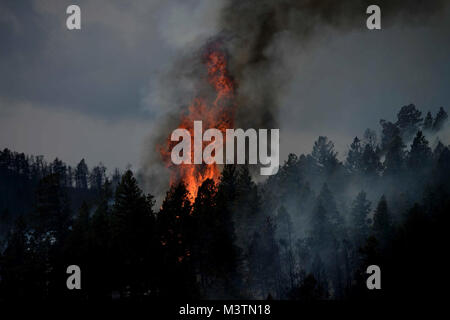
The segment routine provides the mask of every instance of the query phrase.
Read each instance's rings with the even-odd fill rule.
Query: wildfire
[[[235,100],[234,98],[235,90],[234,84],[228,72],[226,55],[217,44],[208,49],[204,56],[205,66],[207,67],[208,81],[214,90],[215,96],[212,100],[204,97],[195,97],[189,106],[186,113],[182,114],[178,128],[182,128],[188,130],[191,134],[193,145],[193,122],[196,120],[202,120],[205,130],[209,128],[215,128],[220,130],[224,134],[226,129],[234,128]],[[165,164],[169,168],[171,173],[170,184],[183,182],[190,194],[190,199],[193,203],[197,194],[198,188],[207,178],[212,179],[217,182],[220,174],[220,170],[216,164],[186,164],[174,165],[171,161],[170,153],[175,143],[171,141],[169,136],[165,146],[160,147],[159,151]],[[193,160],[193,153],[190,158]]]

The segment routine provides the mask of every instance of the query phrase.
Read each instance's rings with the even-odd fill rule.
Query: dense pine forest
[[[402,298],[439,298],[438,289],[447,269],[444,264],[450,207],[450,146],[446,144],[447,113],[442,107],[435,115],[423,113],[411,104],[401,108],[394,121],[380,120],[377,130],[368,129],[352,141],[346,154],[339,158],[332,141],[324,136],[317,137],[310,155],[290,155],[277,174],[258,184],[254,183],[249,166],[224,165],[219,183],[207,179],[199,189],[195,200],[192,204],[184,184],[170,186],[160,206],[155,204],[155,196],[142,192],[139,172],[114,170],[110,175],[102,164],[89,169],[84,159],[74,168],[57,159],[48,163],[40,156],[30,156],[5,149],[0,152],[0,301],[17,300],[144,300],[174,298],[211,299],[279,299],[308,301],[323,300],[392,300]],[[380,266],[382,274],[382,290],[368,291],[366,285],[366,267],[372,264]],[[82,273],[82,290],[66,290],[66,267],[73,264],[80,266]]]

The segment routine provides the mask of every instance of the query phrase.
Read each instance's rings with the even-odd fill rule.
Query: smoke
[[[332,28],[338,31],[345,32],[355,29],[365,28],[367,16],[366,9],[373,2],[364,0],[350,0],[346,1],[324,0],[320,1],[306,0],[264,0],[256,2],[248,0],[230,0],[223,10],[221,17],[222,32],[229,40],[227,44],[230,52],[232,73],[236,78],[239,88],[239,107],[237,120],[244,126],[255,127],[272,127],[277,125],[279,98],[284,93],[285,83],[294,75],[290,73],[291,67],[287,56],[295,54],[295,50],[305,50],[312,40],[325,28]],[[426,1],[416,0],[407,2],[394,0],[376,1],[382,9],[382,17],[383,29],[395,23],[417,24],[426,22],[429,18],[444,9],[445,1]]]
[[[237,127],[246,128],[277,128],[280,99],[287,89],[286,83],[296,75],[291,72],[293,60],[292,55],[306,49],[323,30],[331,28],[338,32],[345,32],[366,27],[366,8],[373,3],[367,0],[262,0],[258,1],[244,0],[229,0],[216,7],[219,12],[214,14],[217,19],[217,35],[212,37],[211,42],[219,42],[228,55],[229,68],[237,87],[236,100],[238,105],[235,122]],[[170,133],[178,124],[180,114],[198,92],[208,93],[205,70],[201,62],[201,57],[208,43],[204,44],[204,38],[191,36],[184,49],[179,49],[179,54],[172,68],[159,81],[157,94],[152,96],[166,111],[150,138],[143,169],[147,190],[158,195],[167,190],[169,177],[155,148],[166,140]],[[382,0],[375,3],[381,7],[382,27],[387,28],[397,23],[418,25],[429,23],[431,18],[444,11],[447,2],[443,0],[414,0],[406,2],[398,0]]]
[[[236,94],[237,110],[235,124],[237,128],[279,128],[279,109],[289,83],[294,77],[301,76],[293,65],[300,53],[309,49],[322,33],[332,29],[335,35],[366,28],[366,9],[373,2],[362,0],[278,0],[262,0],[258,1],[242,0],[228,0],[221,5],[216,28],[217,34],[208,40],[193,37],[180,52],[172,68],[159,80],[154,98],[166,112],[162,117],[156,130],[152,132],[148,148],[149,152],[144,162],[143,172],[147,190],[156,196],[159,203],[169,185],[169,174],[161,160],[157,147],[165,142],[171,131],[177,127],[182,113],[196,95],[208,96],[210,89],[206,80],[207,76],[202,60],[203,53],[211,43],[219,43],[228,56],[228,66],[237,88]],[[308,161],[302,160],[302,184],[300,191],[297,185],[277,181],[277,175],[260,185],[265,200],[264,205],[258,213],[259,217],[275,215],[281,204],[292,218],[292,234],[294,241],[307,239],[312,230],[317,201],[325,182],[329,187],[336,210],[351,228],[352,224],[351,211],[353,202],[359,192],[365,190],[371,203],[371,216],[382,194],[387,194],[389,205],[395,219],[400,219],[401,215],[423,191],[423,182],[406,172],[403,176],[387,177],[377,182],[370,177],[355,177],[350,180],[343,171],[329,177],[314,171],[314,166],[309,166]],[[382,11],[382,28],[386,29],[396,24],[419,26],[432,23],[432,19],[445,11],[446,2],[413,0],[406,3],[398,0],[376,1]],[[246,223],[235,223],[237,239],[246,239],[259,224],[250,225]],[[320,251],[322,258],[321,264],[329,269],[331,275],[337,276],[331,269],[335,262],[335,256],[329,255],[329,247]],[[446,145],[449,140],[448,125],[439,135]],[[306,259],[303,266],[309,273],[313,268],[313,261],[311,257]],[[276,237],[287,238],[280,222]],[[428,141],[433,142],[439,137],[430,134]],[[275,257],[267,256],[263,261],[271,261]],[[249,243],[241,243],[246,251]]]

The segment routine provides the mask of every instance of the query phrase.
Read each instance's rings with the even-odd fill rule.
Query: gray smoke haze
[[[303,54],[320,39],[324,31],[339,36],[365,27],[367,16],[365,12],[371,1],[339,1],[327,0],[319,1],[303,0],[299,1],[289,0],[263,0],[258,2],[246,0],[226,0],[219,8],[217,34],[209,41],[219,41],[227,54],[230,72],[236,82],[237,90],[237,102],[236,127],[249,128],[276,128],[280,126],[280,109],[286,101],[286,96],[292,82],[300,77],[295,57]],[[166,112],[159,125],[152,134],[142,172],[149,183],[148,190],[158,195],[168,188],[168,175],[154,146],[163,143],[178,123],[180,114],[198,92],[208,92],[204,67],[201,63],[201,57],[207,44],[194,40],[186,44],[178,56],[174,65],[162,78],[158,85],[157,96],[159,102],[163,105]],[[384,29],[396,25],[420,26],[432,23],[432,19],[444,14],[447,2],[442,0],[426,1],[415,0],[410,2],[386,0],[376,2],[382,9],[382,25]],[[286,136],[291,133],[286,130]]]
[[[222,33],[229,38],[228,45],[232,73],[237,80],[239,88],[240,107],[237,119],[251,127],[272,127],[278,124],[278,108],[280,104],[279,98],[284,92],[286,82],[290,80],[293,75],[291,71],[292,67],[287,60],[288,51],[305,50],[313,39],[325,28],[332,28],[339,32],[347,32],[365,25],[367,16],[362,14],[372,2],[363,0],[357,1],[344,1],[324,0],[320,1],[302,0],[265,0],[256,2],[248,1],[231,0],[223,10],[221,19]],[[408,2],[387,0],[376,2],[382,8],[383,28],[395,23],[402,23],[409,24],[426,23],[429,18],[443,11],[447,2],[442,0],[432,1],[426,1],[417,0]]]

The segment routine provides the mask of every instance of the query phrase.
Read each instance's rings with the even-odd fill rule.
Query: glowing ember
[[[178,127],[188,130],[191,134],[193,146],[193,124],[195,120],[202,120],[204,130],[211,128],[220,129],[224,135],[226,129],[234,128],[234,115],[235,111],[234,92],[235,91],[234,84],[228,73],[226,55],[215,45],[205,55],[205,64],[208,70],[208,80],[215,92],[215,98],[211,101],[207,101],[207,99],[202,97],[197,97],[193,100],[188,108],[187,113],[182,115]],[[170,154],[173,147],[177,143],[171,141],[169,135],[166,146],[159,147],[159,151],[165,164],[171,171],[171,176],[170,185],[183,182],[190,194],[191,203],[195,200],[199,186],[207,179],[212,179],[217,183],[220,173],[220,171],[216,164],[189,164],[173,165]],[[193,163],[193,152],[190,157]],[[204,145],[209,143],[203,141]]]

